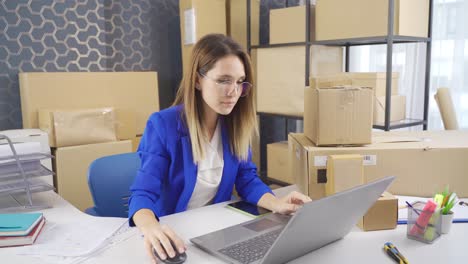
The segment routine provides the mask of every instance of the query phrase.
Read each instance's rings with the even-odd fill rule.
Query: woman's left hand
[[[284,214],[289,214],[293,213],[301,206],[305,203],[313,200],[309,197],[303,194],[296,191],[292,191],[292,192],[285,196],[276,200],[278,201],[275,203],[273,211],[277,213]]]

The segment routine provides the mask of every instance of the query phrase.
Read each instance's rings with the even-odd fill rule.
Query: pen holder
[[[408,207],[407,237],[411,239],[417,240],[426,243],[433,243],[436,239],[440,237],[441,233],[441,215],[440,208],[434,211],[428,210],[424,210],[427,209],[425,202],[416,202],[412,204],[412,207]]]

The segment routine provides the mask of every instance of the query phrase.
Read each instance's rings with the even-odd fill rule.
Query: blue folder
[[[30,233],[30,232],[40,221],[43,217],[43,213],[17,213],[13,214],[0,214],[0,237],[5,236],[24,236]]]

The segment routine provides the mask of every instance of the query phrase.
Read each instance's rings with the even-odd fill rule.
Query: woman
[[[234,186],[242,199],[278,213],[289,214],[293,212],[302,204],[311,200],[307,196],[294,192],[281,199],[276,198],[268,187],[258,178],[255,164],[251,161],[250,144],[257,124],[252,87],[252,69],[249,57],[237,43],[230,38],[220,34],[212,34],[200,39],[194,47],[190,67],[184,76],[172,107],[153,114],[149,119],[138,150],[141,158],[141,167],[131,188],[132,193],[129,203],[129,216],[131,225],[136,225],[144,235],[144,243],[149,255],[154,258],[152,252],[153,246],[160,258],[174,257],[176,249],[180,254],[186,250],[184,243],[168,226],[158,224],[158,217],[206,205],[230,200]]]

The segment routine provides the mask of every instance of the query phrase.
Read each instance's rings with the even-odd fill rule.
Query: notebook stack
[[[45,219],[42,213],[17,213],[15,214],[0,214],[0,247],[19,246],[26,245],[30,245],[34,243],[41,231],[45,223]]]

